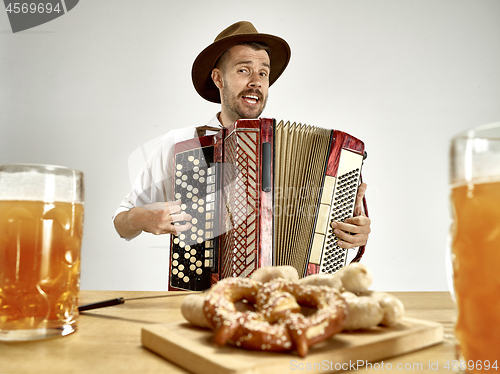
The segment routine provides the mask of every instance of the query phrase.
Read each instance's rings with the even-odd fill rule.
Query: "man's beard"
[[[264,97],[261,91],[257,89],[250,89],[242,91],[238,95],[234,96],[233,91],[227,88],[227,82],[225,82],[225,88],[223,91],[224,106],[225,105],[229,113],[231,113],[235,120],[240,119],[251,119],[258,118],[261,114],[265,108],[267,101],[268,97]],[[244,95],[257,95],[259,99],[258,103],[262,105],[257,108],[257,112],[249,113],[239,106],[238,100]]]

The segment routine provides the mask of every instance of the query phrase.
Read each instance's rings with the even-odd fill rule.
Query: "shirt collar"
[[[223,127],[221,123],[218,118],[220,114],[220,112],[219,111],[207,124],[207,126],[218,128],[220,128],[222,129]]]

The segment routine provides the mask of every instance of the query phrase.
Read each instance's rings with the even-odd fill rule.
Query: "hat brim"
[[[257,42],[265,44],[269,47],[271,51],[269,85],[271,86],[279,77],[283,72],[288,64],[291,55],[291,51],[287,42],[281,38],[273,35],[257,33],[259,34],[245,34],[228,37],[213,43],[202,51],[198,56],[193,64],[192,71],[192,81],[197,92],[206,100],[216,103],[220,103],[220,94],[211,77],[211,73],[219,57],[228,49],[236,45],[248,42]]]

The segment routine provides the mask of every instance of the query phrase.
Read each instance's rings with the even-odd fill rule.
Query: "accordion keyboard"
[[[170,271],[170,285],[175,288],[195,291],[209,289],[211,280],[211,273],[217,269],[217,261],[216,244],[214,240],[217,214],[215,204],[215,196],[217,189],[216,166],[212,164],[213,156],[213,147],[195,149],[179,153],[175,157],[174,197],[181,200],[181,209],[192,216],[192,228],[177,235],[172,235]]]
[[[361,169],[357,168],[349,172],[338,177],[337,184],[335,189],[329,223],[336,221],[343,222],[345,219],[353,216],[355,201],[359,182],[360,170]],[[320,269],[320,273],[333,273],[337,271],[346,264],[347,256],[347,250],[338,246],[337,242],[338,238],[334,234],[332,229],[329,225],[325,241],[325,247]]]
[[[338,239],[334,233],[330,225],[334,221],[342,222],[346,219],[353,216],[360,176],[363,157],[350,151],[342,150],[339,163],[339,167],[337,177],[330,176],[326,176],[322,193],[318,216],[316,223],[314,236],[311,249],[310,263],[320,265],[319,273],[334,273],[346,265],[348,250],[338,246]]]

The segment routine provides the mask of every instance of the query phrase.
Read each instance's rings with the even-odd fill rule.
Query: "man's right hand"
[[[183,231],[189,230],[192,226],[189,221],[193,218],[188,214],[181,212],[181,200],[170,202],[159,202],[133,208],[127,212],[123,212],[117,215],[114,222],[116,229],[121,236],[127,238],[133,238],[137,236],[143,231],[157,235],[166,234],[177,234]],[[182,224],[174,225],[175,222],[182,222]]]

